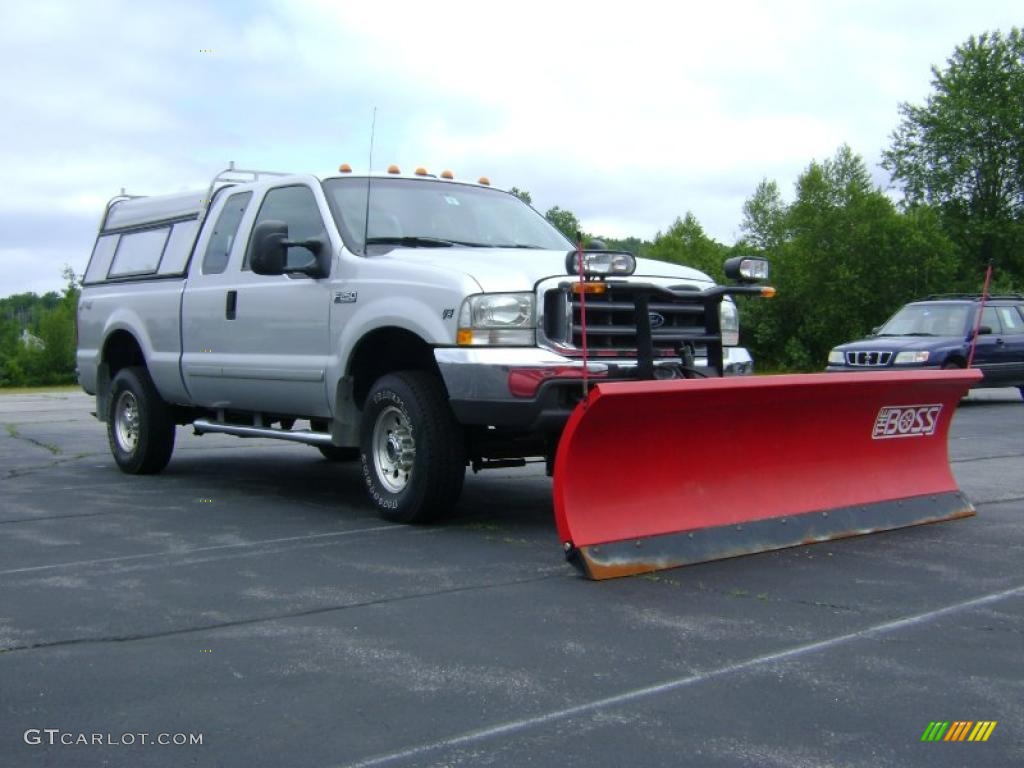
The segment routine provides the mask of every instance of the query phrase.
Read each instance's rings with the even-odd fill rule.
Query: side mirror
[[[253,230],[252,239],[253,244],[250,262],[250,267],[254,273],[262,275],[305,274],[314,278],[325,277],[329,272],[329,264],[326,257],[329,252],[328,242],[322,237],[299,241],[288,240],[288,227],[286,223],[278,220],[267,220],[257,225]],[[288,262],[288,247],[303,247],[310,251],[313,257],[310,262],[299,267],[289,267]]]
[[[876,336],[882,326],[876,326],[871,329],[869,336]]]
[[[285,222],[274,220],[269,220],[260,223],[254,228],[252,238],[253,245],[250,260],[250,267],[254,273],[262,275],[280,275],[284,274],[287,261],[287,248],[288,228]]]

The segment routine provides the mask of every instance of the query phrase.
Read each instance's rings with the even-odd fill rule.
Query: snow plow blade
[[[957,487],[948,464],[947,435],[958,401],[982,375],[977,369],[791,375],[596,384],[572,414],[560,441],[554,467],[554,503],[558,532],[568,559],[591,579],[611,578],[974,515],[974,508]]]

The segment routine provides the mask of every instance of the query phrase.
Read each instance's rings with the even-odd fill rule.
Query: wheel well
[[[959,354],[953,353],[946,358],[943,363],[944,366],[953,364],[960,368],[966,368],[967,363],[966,359]]]
[[[108,338],[104,346],[102,361],[108,366],[110,378],[114,378],[117,372],[126,367],[133,366],[146,366],[145,358],[140,346],[132,334],[126,331],[115,331]]]
[[[353,399],[358,408],[362,407],[370,388],[377,379],[388,373],[400,370],[423,370],[434,373],[443,384],[431,346],[416,334],[400,328],[388,327],[370,332],[359,341],[352,355],[347,372],[353,379]]]

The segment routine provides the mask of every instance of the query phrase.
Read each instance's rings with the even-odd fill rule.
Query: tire
[[[317,448],[326,460],[333,462],[351,462],[359,460],[360,456],[360,449],[356,447],[341,447],[330,445],[322,445]]]
[[[110,404],[107,423],[108,440],[113,457],[121,470],[128,474],[152,474],[160,472],[169,462],[174,446],[175,426],[169,409],[156,390],[145,367],[127,367],[119,371],[112,380],[110,388]]]
[[[383,376],[372,387],[365,402],[360,430],[363,475],[371,498],[385,520],[404,523],[424,523],[433,521],[448,513],[458,500],[463,484],[466,465],[464,435],[451,410],[441,383],[431,374],[421,371],[404,371]]]

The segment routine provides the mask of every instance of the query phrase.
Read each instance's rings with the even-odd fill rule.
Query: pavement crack
[[[62,647],[132,642],[180,636],[215,630],[255,625],[261,623],[302,618],[361,608],[383,606],[434,597],[468,593],[476,591],[535,583],[567,576],[566,567],[559,567],[557,571],[527,578],[502,582],[472,585],[393,596],[338,605],[322,606],[301,611],[285,612],[244,619],[193,626],[151,633],[140,633],[89,638],[74,638],[18,645],[0,648],[0,654],[12,653]]]
[[[23,435],[19,432],[17,424],[9,423],[5,423],[5,428],[8,435],[12,439],[24,441],[46,450],[56,456],[62,453],[60,447],[51,443],[47,443],[25,435]]]

